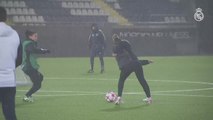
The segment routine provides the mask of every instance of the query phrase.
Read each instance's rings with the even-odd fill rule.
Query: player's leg
[[[94,71],[94,65],[95,51],[93,50],[91,50],[90,55],[90,71],[89,69],[88,73],[93,73]]]
[[[152,102],[150,90],[149,86],[146,80],[145,81],[143,70],[140,64],[138,63],[136,63],[135,68],[135,73],[138,80],[141,85],[142,86],[145,93],[147,97],[147,101],[145,102],[150,103]]]
[[[100,51],[98,55],[99,55],[99,57],[101,68],[101,73],[105,72],[104,71],[104,55],[103,51]]]
[[[39,90],[41,88],[41,84],[43,80],[43,75],[39,72],[37,70],[33,70],[31,74],[30,79],[32,80],[33,84],[32,88],[26,93],[26,96],[32,96],[32,94]]]
[[[123,91],[124,85],[124,83],[127,78],[131,73],[132,72],[128,67],[124,67],[126,68],[121,69],[120,75],[118,83],[118,97],[116,101],[115,100],[115,104],[120,104]]]
[[[0,88],[1,89],[0,91],[4,91],[1,93],[0,93],[2,97],[1,102],[2,100],[2,107],[3,113],[5,117],[6,120],[17,120],[15,110],[15,100],[16,88],[14,87],[10,87],[8,88]]]
[[[38,91],[41,87],[41,86],[43,79],[43,75],[39,72],[36,70],[32,70],[27,73],[29,76],[33,84],[30,90],[25,94],[26,96],[24,99],[24,101],[31,102],[33,102],[32,95],[33,94]]]

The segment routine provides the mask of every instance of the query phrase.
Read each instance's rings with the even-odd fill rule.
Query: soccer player
[[[101,65],[101,73],[105,72],[104,71],[104,58],[103,60],[104,54],[104,50],[106,46],[105,41],[105,36],[101,29],[99,28],[97,24],[92,24],[91,29],[92,31],[90,35],[89,36],[89,41],[88,39],[89,44],[90,54],[90,63],[91,67],[89,71],[87,72],[89,73],[93,73],[94,71],[94,60],[95,56],[99,56],[99,58]]]
[[[24,99],[23,97],[23,101],[28,102],[33,102],[32,94],[33,94],[38,91],[41,87],[43,79],[43,75],[38,71],[39,67],[39,64],[37,62],[37,54],[42,54],[49,53],[51,52],[47,49],[39,48],[37,44],[38,36],[39,35],[35,32],[28,30],[25,32],[26,38],[26,40],[22,43],[23,47],[23,60],[22,64],[23,66],[22,70],[23,70],[25,74],[27,74],[30,78],[33,84],[30,90],[26,93]]]
[[[116,34],[114,34],[112,38],[113,40],[113,55],[116,59],[121,72],[120,71],[120,76],[118,84],[118,96],[116,102],[115,100],[115,104],[119,104],[123,101],[121,100],[124,84],[124,83],[128,76],[133,72],[135,73],[138,80],[140,84],[145,92],[147,98],[143,99],[145,100],[142,100],[149,104],[153,101],[152,100],[149,86],[146,81],[144,77],[142,66],[143,65],[148,64],[153,62],[149,60],[138,60],[137,56],[133,53],[129,41],[120,39],[120,37]]]
[[[15,103],[16,85],[15,72],[15,68],[21,64],[22,60],[22,48],[20,40],[18,35],[17,32],[5,23],[7,19],[7,14],[5,8],[1,7],[0,8],[0,101],[2,104],[2,109],[4,116],[6,120],[17,120],[16,114],[15,111]]]

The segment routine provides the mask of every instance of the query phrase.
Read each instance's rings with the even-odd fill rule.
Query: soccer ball
[[[105,100],[108,102],[113,102],[117,99],[117,95],[112,91],[111,92],[107,92],[105,96]]]

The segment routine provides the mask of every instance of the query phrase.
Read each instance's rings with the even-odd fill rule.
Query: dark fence
[[[153,55],[194,55],[199,54],[200,50],[200,41],[198,31],[196,25],[185,25],[187,24],[182,25],[178,24],[179,25],[170,25],[166,24],[164,25],[160,25],[146,24],[139,27],[127,27],[119,26],[111,24],[104,24],[99,27],[103,30],[104,34],[105,32],[107,46],[106,51],[106,56],[111,56],[112,50],[112,41],[111,36],[115,33],[119,34],[123,38],[129,40],[132,45],[133,49],[137,55],[144,55],[148,56]],[[35,26],[15,26],[15,28],[21,36],[21,39],[24,39],[24,33],[26,29],[30,29],[38,32],[39,36],[39,46],[47,48],[53,52],[48,56],[53,57],[84,57],[89,56],[88,41],[88,37],[90,33],[90,24],[81,24],[77,25],[69,24],[55,24],[57,25]]]
[[[48,56],[57,57],[73,57],[77,56],[80,57],[87,56],[89,55],[88,42],[88,38],[91,31],[90,30],[90,25],[75,25],[65,24],[59,25],[60,24],[56,25],[38,26],[15,26],[16,31],[17,30],[21,37],[21,39],[25,39],[24,32],[28,29],[32,30],[37,32],[39,36],[39,40],[38,42],[40,47],[45,47],[51,50],[51,54]],[[110,35],[108,31],[110,31],[108,27],[105,27],[101,26],[102,29],[102,27],[107,39],[107,43],[106,56],[107,54],[108,56],[111,51],[111,49],[107,47],[111,45],[110,41],[112,41],[108,38]]]
[[[198,52],[198,36],[197,32],[196,27],[195,25],[181,25],[177,24],[179,25],[146,25],[139,27],[115,28],[113,32],[118,34],[123,38],[129,40],[134,48],[135,52],[139,55],[190,55],[197,54]]]

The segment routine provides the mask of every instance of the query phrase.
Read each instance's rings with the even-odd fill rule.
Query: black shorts
[[[91,57],[100,56],[98,57],[103,57],[104,55],[104,50],[102,49],[94,49],[92,50],[91,50],[90,55]]]

